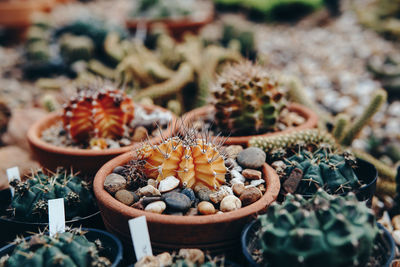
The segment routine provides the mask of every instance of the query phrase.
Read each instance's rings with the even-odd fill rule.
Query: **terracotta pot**
[[[266,192],[259,201],[235,211],[219,214],[199,216],[178,216],[172,215],[156,214],[133,208],[125,205],[117,200],[104,189],[104,182],[107,175],[111,173],[114,168],[118,166],[123,165],[133,158],[130,153],[125,153],[105,164],[97,173],[93,185],[94,191],[98,204],[106,229],[120,238],[126,244],[131,244],[131,238],[128,226],[129,219],[141,216],[146,216],[148,226],[153,249],[155,251],[176,250],[180,248],[197,248],[204,249],[214,254],[222,253],[228,255],[233,251],[240,251],[240,234],[245,224],[258,214],[265,212],[268,206],[276,199],[280,189],[280,183],[277,173],[268,165],[264,163],[263,170],[263,175],[266,182]]]
[[[272,136],[279,135],[299,130],[315,128],[318,122],[318,116],[311,110],[299,104],[295,103],[291,103],[288,107],[289,111],[294,112],[305,118],[306,121],[301,125],[296,127],[291,127],[286,129],[282,131],[265,133],[265,134],[254,135],[244,136],[231,136],[225,141],[224,145],[241,145],[246,147],[251,138],[256,137],[268,136]],[[189,112],[182,116],[186,122],[191,123],[199,118],[215,113],[215,109],[213,105],[210,105],[195,109]],[[221,136],[222,137],[215,137],[216,142],[225,140],[225,137]]]
[[[31,148],[35,157],[43,167],[50,170],[54,170],[58,167],[64,167],[68,169],[72,167],[74,171],[79,171],[84,174],[95,174],[100,167],[116,156],[132,150],[134,144],[119,148],[114,148],[101,150],[83,149],[64,147],[57,146],[47,143],[41,139],[42,132],[57,122],[61,120],[61,114],[54,112],[33,124],[28,131],[27,137]],[[164,112],[170,112],[167,110],[157,106],[142,106],[148,112],[157,109],[161,110]],[[163,132],[163,136],[168,137],[173,133],[173,129],[170,127]],[[155,137],[150,141],[155,142],[161,138],[159,137]],[[178,119],[173,114],[173,121]]]

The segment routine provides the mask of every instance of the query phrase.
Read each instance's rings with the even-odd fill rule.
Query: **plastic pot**
[[[254,242],[255,239],[257,239],[256,232],[261,228],[260,221],[255,220],[248,224],[244,229],[242,234],[241,239],[242,252],[247,263],[247,266],[256,267],[261,267],[261,265],[257,264],[250,253],[255,249],[258,249],[258,242]],[[383,235],[379,235],[375,242],[378,242],[380,246],[384,248],[387,253],[382,267],[389,267],[394,258],[395,254],[395,244],[393,239],[391,235],[381,224],[377,223],[379,229],[383,231]],[[264,267],[269,265],[264,263]],[[320,264],[323,266],[323,263]]]
[[[123,255],[122,245],[120,241],[113,235],[107,232],[101,230],[88,228],[81,229],[88,232],[84,235],[89,241],[93,242],[98,239],[103,243],[104,250],[99,254],[108,258],[112,263],[111,267],[115,267],[120,266]],[[15,248],[15,244],[10,244],[5,246],[0,249],[0,258],[8,254],[11,254]],[[25,238],[26,242],[27,241],[31,240],[31,236]]]
[[[172,251],[182,248],[197,248],[209,251],[213,255],[223,254],[226,255],[240,251],[240,234],[245,224],[247,223],[258,214],[264,213],[269,205],[275,200],[279,192],[280,184],[278,176],[271,166],[264,164],[263,168],[263,177],[266,181],[266,191],[262,198],[250,205],[234,211],[220,214],[197,216],[178,216],[152,213],[130,207],[118,201],[104,189],[104,182],[107,175],[111,173],[114,168],[125,164],[131,160],[132,156],[129,152],[112,160],[103,166],[96,175],[93,185],[94,191],[103,220],[106,229],[120,238],[125,245],[131,245],[131,238],[128,226],[128,219],[135,218],[141,216],[146,216],[148,226],[153,249],[154,252]]]
[[[244,136],[231,136],[225,141],[224,145],[241,145],[247,148],[249,140],[255,137],[274,136],[289,133],[295,131],[307,129],[311,129],[316,127],[318,122],[318,116],[311,110],[299,104],[295,103],[291,103],[288,107],[289,111],[294,112],[305,118],[305,122],[301,125],[294,127],[288,128],[282,131],[273,132],[269,132],[264,134]],[[186,123],[192,123],[200,118],[204,118],[211,114],[215,114],[215,109],[213,105],[209,105],[199,108],[195,109],[187,113],[181,117],[185,118]],[[214,137],[217,143],[219,141],[225,140],[226,137],[223,136],[219,137]]]

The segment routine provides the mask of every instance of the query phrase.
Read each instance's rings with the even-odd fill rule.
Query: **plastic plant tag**
[[[9,183],[13,180],[18,179],[16,180],[21,180],[20,175],[19,169],[16,165],[15,167],[9,168],[6,170]],[[13,195],[14,197],[14,188],[10,187],[12,197]]]
[[[135,218],[128,221],[129,226],[133,244],[136,257],[138,261],[145,256],[151,256],[153,255],[150,240],[147,224],[146,217],[144,216],[140,216],[142,217]]]
[[[48,200],[48,204],[49,226],[49,235],[52,236],[56,234],[57,233],[61,233],[65,232],[65,219],[64,202],[64,198],[57,198],[59,199],[54,199]]]

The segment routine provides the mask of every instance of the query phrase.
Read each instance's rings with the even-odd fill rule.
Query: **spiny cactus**
[[[16,246],[11,255],[6,255],[0,259],[0,267],[6,267],[29,266],[33,267],[46,266],[66,266],[97,267],[102,267],[111,266],[110,260],[99,255],[100,250],[102,250],[102,244],[100,240],[93,242],[89,241],[85,236],[86,233],[80,229],[71,229],[63,233],[58,233],[52,237],[41,233],[33,235],[29,241],[19,238],[15,241]]]
[[[356,266],[365,266],[372,252],[375,238],[378,232],[375,218],[371,210],[363,203],[358,201],[355,195],[351,193],[346,196],[332,196],[320,189],[313,198],[306,200],[299,195],[287,195],[285,201],[280,205],[274,203],[269,207],[266,215],[259,216],[258,220],[261,222],[261,229],[258,235],[264,260],[270,267],[282,266],[333,267]]]
[[[278,82],[271,77],[260,65],[254,65],[249,61],[245,61],[238,64],[227,66],[218,78],[212,90],[214,98],[213,102],[216,108],[215,121],[220,130],[231,133],[235,135],[257,133],[263,132],[274,129],[280,112],[285,105],[283,90],[278,86]]]
[[[94,204],[94,197],[86,182],[82,181],[81,178],[72,173],[68,174],[64,171],[57,172],[53,175],[47,175],[41,170],[34,173],[23,182],[15,179],[9,183],[14,188],[15,193],[12,199],[11,206],[12,214],[15,218],[33,222],[42,222],[48,220],[48,199],[64,198],[66,220],[70,220],[78,216],[83,217],[90,214],[95,209]]]
[[[280,135],[265,137],[258,137],[252,138],[249,142],[249,146],[258,147],[262,149],[267,153],[268,159],[274,159],[276,154],[286,154],[286,151],[295,149],[298,145],[309,146],[317,146],[320,144],[328,144],[333,147],[337,146],[334,138],[327,132],[316,129],[307,129],[285,134]]]
[[[348,115],[343,113],[339,114],[338,114],[335,119],[335,123],[334,127],[332,131],[332,135],[334,136],[336,140],[340,140],[343,138],[344,132],[344,131],[347,127],[350,121],[350,119]]]
[[[75,36],[67,33],[62,36],[59,41],[60,43],[60,48],[61,54],[66,62],[72,63],[76,61],[83,60],[87,61],[93,57],[94,51],[94,44],[92,40],[88,37],[84,36]]]
[[[69,102],[64,107],[63,122],[65,127],[72,139],[78,142],[87,141],[92,137],[101,138],[118,138],[123,136],[127,124],[130,123],[134,116],[134,105],[132,100],[122,91],[104,87],[96,91],[89,88],[79,91],[77,95],[71,98]]]
[[[196,138],[196,136],[187,134],[182,137],[173,137],[162,141],[162,143],[156,145],[146,144],[137,150],[138,158],[146,161],[145,170],[147,177],[161,180],[169,176],[175,176],[180,180],[183,187],[193,188],[197,184],[203,184],[213,189],[216,189],[225,182],[225,177],[226,169],[223,156],[218,152],[218,146],[214,144],[207,138]]]
[[[299,148],[299,151],[292,156],[284,159],[284,163],[277,170],[281,180],[283,193],[296,193],[304,195],[310,195],[315,193],[319,188],[323,188],[332,194],[339,194],[357,189],[362,185],[353,170],[356,166],[356,160],[354,156],[348,152],[341,153],[335,152],[328,146],[322,146],[314,152],[310,152],[303,148]]]

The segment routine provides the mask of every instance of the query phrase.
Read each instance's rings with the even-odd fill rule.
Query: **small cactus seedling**
[[[247,134],[265,132],[275,128],[280,112],[285,105],[284,96],[283,92],[277,82],[259,65],[253,65],[249,60],[238,64],[227,66],[219,77],[212,91],[214,98],[213,103],[216,109],[215,121],[220,130],[231,133],[234,135]]]
[[[315,193],[319,188],[323,188],[328,192],[332,194],[339,194],[351,191],[359,188],[362,185],[353,169],[356,167],[356,160],[354,156],[348,152],[342,153],[335,152],[328,146],[321,145],[321,147],[314,152],[310,152],[300,146],[298,153],[292,156],[284,159],[284,164],[276,170],[281,177],[282,189],[284,193],[296,193],[304,195],[310,195]]]
[[[15,193],[11,203],[11,207],[15,218],[26,221],[37,222],[47,221],[48,217],[48,205],[47,203],[49,199],[64,198],[64,202],[66,215],[66,221],[78,216],[82,217],[90,214],[89,212],[94,211],[94,200],[93,195],[86,183],[73,173],[69,174],[65,172],[58,172],[52,176],[46,175],[43,171],[39,170],[31,175],[28,179],[23,182],[18,180],[11,180],[10,185],[14,188]]]
[[[374,241],[378,231],[375,218],[371,210],[366,207],[365,203],[359,202],[354,194],[350,193],[346,196],[333,196],[320,189],[311,199],[306,200],[300,195],[287,195],[285,200],[281,205],[275,204],[269,207],[266,215],[262,215],[258,219],[261,223],[261,228],[257,235],[259,240],[264,260],[271,267],[281,266],[320,267],[366,266],[373,249]]]
[[[15,241],[16,247],[11,255],[3,256],[0,260],[0,267],[6,267],[29,266],[33,267],[46,266],[61,266],[102,267],[111,266],[111,262],[106,258],[99,255],[99,251],[103,248],[100,239],[93,242],[89,241],[85,236],[85,232],[79,229],[72,229],[63,233],[59,233],[52,237],[41,233],[33,235],[28,241],[19,238]]]
[[[92,138],[118,138],[123,136],[125,131],[126,125],[130,123],[134,116],[134,106],[133,102],[123,91],[112,89],[103,88],[97,91],[93,90],[82,90],[65,105],[63,119],[64,126],[70,135],[72,139],[78,142],[88,141]]]

